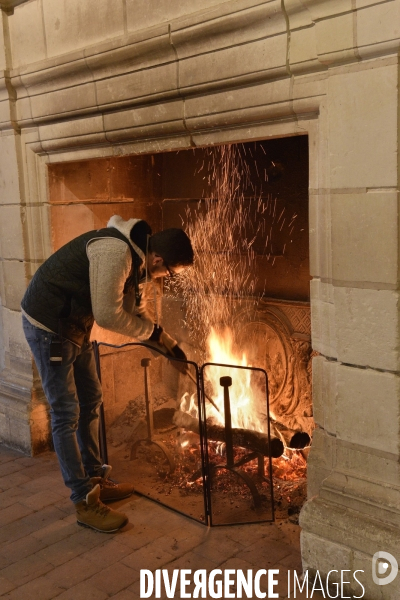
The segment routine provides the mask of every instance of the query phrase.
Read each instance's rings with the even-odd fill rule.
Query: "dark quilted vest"
[[[66,244],[47,259],[39,268],[32,279],[21,302],[22,308],[29,316],[56,333],[61,332],[64,337],[80,345],[89,337],[94,321],[90,293],[89,270],[89,262],[86,252],[87,243],[94,238],[114,237],[120,239],[127,243],[132,253],[132,272],[127,282],[133,279],[133,270],[138,271],[141,263],[140,259],[125,236],[116,229],[111,227],[85,233]]]

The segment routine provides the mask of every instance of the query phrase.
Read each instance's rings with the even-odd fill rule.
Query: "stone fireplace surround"
[[[303,566],[325,574],[332,569],[364,569],[365,598],[398,599],[400,579],[378,589],[371,579],[371,556],[380,549],[392,553],[400,562],[399,439],[399,379],[398,306],[399,252],[398,185],[400,0],[285,0],[181,1],[126,0],[2,0],[1,5],[0,163],[1,307],[0,440],[35,454],[47,443],[47,412],[21,331],[19,302],[31,274],[52,251],[51,210],[48,200],[47,164],[182,149],[189,147],[305,134],[309,135],[310,251],[312,328],[312,348],[320,354],[313,362],[314,414],[318,425],[309,459],[308,500],[301,514]]]

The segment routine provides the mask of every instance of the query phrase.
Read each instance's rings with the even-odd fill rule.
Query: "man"
[[[154,286],[157,278],[175,275],[193,263],[193,252],[190,240],[182,229],[168,229],[152,235],[151,229],[145,221],[134,219],[126,221],[115,215],[109,221],[106,228],[85,233],[63,246],[41,265],[31,281],[21,303],[25,336],[32,351],[50,407],[53,440],[65,485],[71,489],[71,500],[75,504],[78,524],[105,532],[115,532],[128,522],[126,515],[108,507],[103,502],[120,499],[132,495],[133,485],[125,483],[117,484],[108,478],[112,467],[101,464],[98,434],[98,418],[102,397],[101,386],[97,375],[90,334],[94,321],[100,326],[137,340],[153,340],[164,346],[167,355],[177,358],[186,359],[185,355],[174,340],[159,325],[156,291],[154,287],[154,302],[145,302],[141,295],[143,283],[148,282]]]

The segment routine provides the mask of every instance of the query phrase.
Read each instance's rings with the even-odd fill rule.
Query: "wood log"
[[[257,452],[265,456],[269,456],[269,447],[271,450],[271,456],[274,458],[280,457],[284,451],[284,445],[280,438],[271,436],[269,445],[268,435],[264,433],[245,429],[236,428],[232,428],[232,435],[233,445],[252,450],[253,452]],[[195,433],[199,433],[199,422],[198,418],[194,418],[190,414],[177,410],[174,416],[173,421],[176,426],[184,428]],[[207,436],[208,440],[226,442],[225,429],[223,426],[213,424],[207,421]]]
[[[283,439],[286,446],[292,449],[302,449],[309,445],[311,440],[310,436],[308,433],[301,431],[296,431],[290,428],[275,420],[271,420],[271,429],[276,431],[279,436]]]

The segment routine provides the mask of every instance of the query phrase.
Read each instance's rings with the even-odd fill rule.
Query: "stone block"
[[[48,119],[57,115],[64,116],[74,112],[81,112],[94,107],[97,105],[95,88],[94,83],[91,82],[86,84],[74,87],[59,90],[43,95],[38,95],[30,97],[30,108],[33,119]],[[29,113],[27,113],[25,118],[29,119]],[[18,106],[21,108],[21,104]]]
[[[253,123],[258,123],[261,121],[276,120],[289,117],[293,114],[293,107],[290,101],[284,102],[272,103],[267,106],[263,106],[227,111],[220,111],[213,114],[207,114],[194,118],[186,119],[187,130],[194,132],[221,128],[225,129],[234,127],[240,124],[249,126]]]
[[[288,17],[291,34],[297,29],[311,27],[313,23],[310,12],[306,10],[304,4],[299,0],[285,0],[285,4],[284,6]]]
[[[275,36],[258,40],[242,45],[224,49],[217,52],[195,56],[180,60],[180,87],[186,89],[196,86],[218,82],[222,79],[231,81],[241,77],[257,79],[274,78],[286,76],[286,59],[287,41],[286,34],[280,34]]]
[[[22,261],[8,260],[3,260],[2,264],[4,287],[3,305],[7,308],[18,311],[20,308],[20,303],[26,288],[24,263]]]
[[[378,54],[377,49],[381,50],[380,45],[384,48],[386,43],[388,51],[391,45],[398,48],[400,43],[400,3],[397,1],[391,2],[377,3],[363,10],[358,10],[356,23],[357,31],[357,40],[358,52],[361,58],[368,57],[372,54]]]
[[[399,456],[399,433],[398,424],[400,412],[399,395],[399,377],[392,373],[385,373],[369,369],[350,367],[343,365],[339,365],[337,371],[336,425],[337,435],[339,439],[375,449],[390,453]]]
[[[337,571],[348,569],[351,564],[352,558],[352,553],[351,549],[318,536],[312,533],[306,532],[302,532],[301,537],[301,547],[303,570],[319,570],[321,575],[326,575],[330,571],[336,569]],[[309,577],[312,575],[309,572]]]
[[[35,271],[39,263],[49,256],[52,252],[50,222],[49,205],[42,202],[37,206],[28,206],[23,209],[23,216],[25,240],[24,241],[24,254],[27,277]]]
[[[387,485],[383,485],[378,476],[374,476],[374,482],[370,478],[361,478],[359,474],[353,474],[345,470],[344,471],[338,461],[337,468],[324,481],[320,491],[320,497],[325,502],[332,502],[344,507],[349,510],[357,511],[364,516],[368,515],[374,519],[378,518],[384,522],[396,525],[398,521],[398,511],[400,495],[397,489]],[[371,448],[367,449],[371,452]],[[336,444],[339,445],[340,441]]]
[[[4,273],[3,262],[5,261],[1,261],[0,264],[0,306],[4,304],[5,293],[4,280]],[[1,325],[1,320],[0,323]]]
[[[87,0],[83,3],[78,0],[43,0],[43,10],[48,56],[57,56],[81,48],[85,48],[96,43],[119,36],[124,35],[124,24],[123,3],[110,0]]]
[[[380,550],[385,550],[393,554],[399,560],[398,550],[400,541],[398,528],[384,521],[380,516],[379,507],[375,507],[376,513],[375,519],[332,503],[322,501],[318,498],[313,498],[303,507],[300,517],[300,524],[303,529],[301,536],[301,544],[304,549],[303,560],[303,567],[313,569],[323,569],[326,575],[327,561],[330,561],[330,556],[335,557],[335,562],[340,560],[340,556],[348,557],[348,565],[341,568],[354,570],[362,569],[365,573],[359,573],[358,579],[363,585],[367,584],[371,577],[371,560],[374,553]],[[377,598],[377,586],[368,588],[368,594],[363,594],[358,584],[353,590],[353,595],[348,593],[348,597],[363,597],[373,599]],[[389,588],[389,595],[384,597],[383,593],[386,586],[382,586],[382,591],[378,597],[393,600],[398,597],[398,587],[396,589],[397,595],[393,595],[393,588]],[[325,545],[323,551],[319,540],[323,541]],[[340,561],[337,566],[331,567],[340,569]],[[338,548],[336,553],[331,544]]]
[[[169,29],[165,23],[151,29],[138,32],[127,36],[125,44],[121,46],[121,42],[118,38],[89,48],[84,52],[85,62],[90,70],[94,79],[99,80],[104,79],[168,64],[176,61],[176,53],[170,41]]]
[[[328,104],[326,93],[328,82],[324,82],[324,92],[320,95],[319,114],[319,118],[307,121],[303,120],[302,125],[307,128],[309,135],[309,183],[310,193],[317,193],[325,194],[330,187],[330,164],[329,131]]]
[[[177,121],[183,121],[183,102],[180,100],[154,105],[150,107],[138,107],[132,110],[110,113],[104,115],[104,127],[107,131],[123,129],[127,127],[135,127],[139,128],[151,125],[155,125],[159,123],[162,129],[165,122],[166,123]]]
[[[5,23],[4,22],[7,17],[5,11],[2,11],[0,15],[0,71],[4,71],[7,68],[6,49],[5,41],[4,36],[4,27]]]
[[[145,98],[155,100],[159,94],[164,96],[167,92],[175,92],[177,87],[176,68],[176,64],[170,63],[146,70],[140,70],[113,78],[112,80],[101,80],[96,83],[97,100],[99,105],[107,105],[117,103],[128,102],[131,104],[133,99]]]
[[[332,275],[331,217],[331,198],[329,194],[319,194],[310,191],[309,198],[309,231],[310,253],[310,274],[315,277],[330,279]]]
[[[314,279],[310,282],[311,304],[311,319],[312,339],[313,349],[330,358],[337,358],[337,344],[335,324],[335,307],[333,303],[333,286],[318,279]]]
[[[175,0],[173,3],[168,0],[161,0],[151,3],[146,0],[126,0],[127,24],[128,31],[134,31],[157,25],[162,22],[169,22],[180,17],[199,11],[200,6],[193,4],[192,0]],[[221,4],[221,0],[202,0],[201,5],[202,10]]]
[[[171,39],[180,60],[196,56],[205,56],[211,52],[215,52],[239,46],[246,50],[246,44],[268,37],[273,39],[277,36],[287,33],[286,21],[278,0],[273,0],[266,3],[259,3],[252,6],[247,3],[230,3],[206,14],[202,13],[182,19],[171,25]]]
[[[5,365],[5,353],[4,336],[3,313],[4,309],[2,306],[3,289],[1,287],[0,290],[0,339],[2,343],[0,343],[0,368],[1,372],[4,369]],[[2,282],[2,278],[0,276],[0,283]],[[1,414],[0,416],[0,420],[1,422]],[[1,427],[1,423],[0,422],[0,427]]]
[[[38,0],[34,0],[15,7],[13,15],[8,19],[10,33],[12,60],[13,69],[20,67],[46,59],[46,44],[42,10],[42,3]],[[31,35],[34,30],[35,34]]]
[[[290,109],[288,100],[290,95],[290,79],[286,78],[256,85],[252,89],[252,95],[248,94],[248,89],[242,88],[221,91],[198,97],[188,98],[185,102],[185,119],[190,129],[204,128],[213,119],[214,123],[218,118],[222,123],[227,112],[230,116],[230,120],[236,119],[236,123],[248,119],[250,114],[251,120],[260,120],[273,117],[272,112],[277,111],[282,104],[287,105],[285,112],[289,115]]]
[[[91,135],[104,132],[102,115],[83,119],[69,120],[67,122],[61,121],[53,123],[49,125],[42,125],[40,128],[40,138],[42,142],[49,140],[57,140],[61,138],[65,139],[70,137],[75,140],[77,136]]]
[[[24,259],[23,230],[21,208],[17,205],[0,205],[0,242],[1,254],[4,259]]]
[[[343,67],[342,71],[329,77],[328,91],[329,144],[331,177],[330,187],[335,188],[369,188],[396,187],[398,183],[397,165],[398,83],[398,65],[381,66],[372,60],[368,67],[356,72],[353,67]]]
[[[345,363],[392,371],[399,371],[399,292],[390,290],[376,290],[360,288],[336,287],[334,291],[335,315],[335,325],[337,342],[338,360]]]
[[[153,105],[150,107],[139,107],[133,110],[109,113],[104,115],[104,128],[107,133],[107,139],[113,142],[128,138],[128,139],[149,136],[153,133],[160,135],[160,132],[164,135],[177,132],[185,132],[184,119],[184,105],[182,100]]]
[[[282,120],[270,121],[272,122],[247,124],[243,123],[235,127],[218,129],[214,128],[210,130],[197,132],[192,133],[191,142],[197,147],[218,144],[235,143],[251,139],[267,139],[273,137],[303,135],[306,127],[302,121],[300,127],[299,122]]]
[[[20,201],[20,196],[18,170],[18,163],[16,147],[16,141],[14,133],[0,135],[0,152],[1,156],[0,167],[0,204],[18,204]]]
[[[332,227],[332,275],[335,280],[354,282],[370,282],[376,284],[389,284],[397,286],[398,280],[398,255],[399,251],[398,240],[398,193],[372,190],[368,193],[346,194],[332,194],[331,199]]]
[[[5,349],[11,356],[31,362],[31,353],[23,332],[22,323],[21,312],[10,310],[3,307],[4,344]]]
[[[5,12],[2,11],[0,15],[0,71],[4,71],[7,67],[6,55],[5,52],[6,48],[4,38],[4,26],[3,24],[5,19],[7,18]]]
[[[57,91],[80,86],[93,81],[93,75],[85,58],[83,50],[79,50],[57,58],[51,59],[30,65],[25,68],[15,72],[20,74],[16,77],[12,77],[12,81],[15,85],[19,99],[52,93]]]
[[[48,157],[39,157],[34,148],[35,144],[40,143],[39,132],[38,128],[27,128],[21,131],[20,145],[24,175],[24,204],[28,206],[33,204],[37,206],[43,205],[43,201],[47,196],[47,169],[46,164],[48,161]]]
[[[309,499],[319,494],[324,481],[332,472],[336,464],[336,437],[331,435],[321,428],[317,427],[314,432],[313,436],[313,440],[308,459],[307,488],[307,495]]]
[[[1,99],[0,102],[0,127],[2,130],[6,130],[9,128],[11,120],[10,107],[10,103],[8,97],[4,98],[6,99]],[[1,83],[5,82],[3,80]],[[0,80],[1,82],[1,77]]]
[[[316,22],[315,27],[316,46],[318,56],[321,62],[326,63],[330,63],[345,58],[356,58],[354,47],[354,34],[353,11],[348,13],[337,15],[333,18],[324,19]]]
[[[384,4],[388,4],[389,6],[392,1],[393,0],[355,0],[355,7],[358,11],[358,9],[367,7],[373,5]]]
[[[317,41],[315,27],[311,26],[300,29],[291,31],[290,54],[290,69],[296,73],[300,70],[300,66],[304,70],[311,70],[321,65],[317,55]]]
[[[32,111],[30,98],[26,97],[25,98],[21,98],[17,100],[16,105],[16,109],[17,119],[19,123],[23,123],[25,121],[31,122],[32,118]]]
[[[336,387],[336,379],[337,361],[329,361],[322,356],[315,356],[312,362],[312,378],[313,400],[313,414],[316,424],[330,434],[335,435],[336,431],[336,411],[335,407]]]
[[[292,83],[293,87],[292,94],[293,99],[300,99],[318,96],[319,97],[326,96],[326,92],[328,76],[326,72],[316,73],[297,75]],[[314,188],[317,186],[311,186]]]
[[[34,150],[35,152],[48,153],[54,153],[62,151],[68,152],[68,150],[76,148],[77,143],[81,146],[92,147],[98,145],[110,145],[105,132],[99,132],[97,133],[92,133],[75,136],[70,136],[66,138],[55,138],[51,140],[45,140],[35,143]]]
[[[339,15],[353,10],[353,5],[352,0],[337,0],[333,3],[328,0],[325,0],[321,2],[314,0],[302,0],[302,3],[309,12],[313,21],[332,18],[335,15]]]
[[[9,424],[9,420],[6,415],[3,411],[3,407],[1,405],[1,395],[0,397],[0,439],[5,442],[5,441],[10,440]]]
[[[387,489],[391,488],[395,489],[398,484],[398,463],[397,456],[384,452],[380,452],[367,447],[339,440],[336,446],[336,454],[337,462],[341,470],[347,474],[351,474],[362,481],[368,480],[377,482],[377,484]]]

